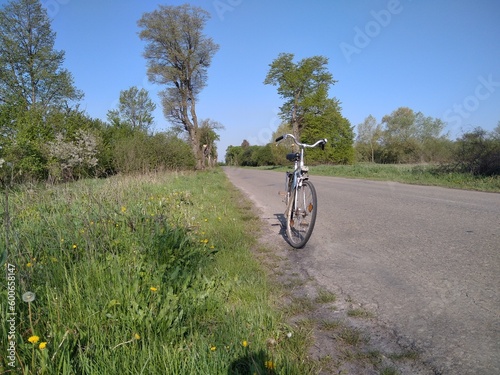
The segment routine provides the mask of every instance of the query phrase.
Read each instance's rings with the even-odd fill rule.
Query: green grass
[[[322,165],[310,167],[310,174],[315,175],[343,177],[387,181],[392,181],[410,184],[427,185],[461,189],[494,192],[500,192],[500,176],[482,177],[464,173],[451,172],[436,165],[411,165],[401,164],[399,165],[389,164],[358,163],[353,165]],[[262,168],[283,171],[287,169],[286,167],[264,167]]]
[[[24,187],[10,193],[10,248],[5,250],[6,230],[2,231],[0,252],[8,251],[7,263],[16,265],[15,333],[17,373],[36,374],[314,374],[314,364],[306,358],[310,331],[298,329],[295,333],[285,323],[273,300],[281,293],[269,284],[266,272],[253,256],[252,251],[260,224],[238,192],[229,183],[221,171],[199,173],[171,173],[142,176],[117,176],[104,180],[87,180],[71,184],[41,188]],[[7,322],[7,292],[2,289],[0,319]],[[3,352],[0,358],[0,373],[12,370]],[[34,292],[37,298],[31,303],[24,302],[21,295],[28,291]],[[3,338],[9,336],[5,323],[0,329]],[[37,343],[28,340],[38,335]]]

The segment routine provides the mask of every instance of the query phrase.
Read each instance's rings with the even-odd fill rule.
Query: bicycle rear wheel
[[[290,196],[290,201],[287,209],[286,222],[286,227],[287,239],[290,245],[295,248],[303,248],[311,236],[315,224],[317,211],[317,197],[315,189],[312,183],[308,181],[303,181],[301,186],[297,186],[296,191],[292,192],[298,197],[294,200],[294,195]]]

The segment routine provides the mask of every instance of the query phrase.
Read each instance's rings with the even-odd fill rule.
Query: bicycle
[[[276,143],[288,138],[292,138],[294,142],[299,148],[300,152],[290,153],[285,157],[290,161],[294,163],[294,172],[287,171],[286,174],[284,200],[286,207],[285,213],[286,225],[286,234],[288,243],[295,248],[303,248],[310,238],[315,224],[317,213],[317,195],[314,186],[309,180],[309,169],[304,164],[304,148],[313,148],[319,146],[323,149],[328,139],[322,139],[311,145],[299,142],[293,134],[286,134],[275,139]]]

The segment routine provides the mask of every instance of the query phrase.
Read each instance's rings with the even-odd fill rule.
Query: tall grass
[[[313,365],[304,357],[307,336],[298,331],[289,338],[289,329],[273,306],[273,295],[264,271],[254,258],[250,250],[259,226],[258,220],[248,213],[250,206],[240,207],[241,196],[230,185],[220,171],[216,172],[138,176],[119,176],[104,180],[91,180],[44,188],[23,188],[10,194],[10,233],[2,233],[2,252],[8,251],[7,263],[16,265],[16,367],[12,368],[6,358],[7,349],[3,349],[0,358],[0,373],[12,370],[25,374],[305,374],[313,373]],[[6,291],[1,292],[2,309],[0,317],[4,323],[8,316]],[[24,302],[21,295],[29,291],[35,293],[34,302]],[[0,328],[3,348],[8,333],[6,324]],[[11,248],[5,249],[6,235],[10,236]]]

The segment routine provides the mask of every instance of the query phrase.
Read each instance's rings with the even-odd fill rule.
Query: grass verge
[[[261,222],[251,212],[252,207],[229,183],[221,171],[199,173],[162,174],[142,176],[118,176],[104,180],[87,180],[71,184],[42,188],[21,188],[10,194],[10,217],[2,213],[4,227],[0,252],[6,255],[5,270],[13,270],[14,300],[5,289],[0,293],[2,322],[15,315],[14,325],[2,325],[0,331],[3,342],[12,341],[14,350],[0,354],[0,373],[11,372],[27,374],[313,374],[315,365],[306,359],[307,331],[290,329],[274,306],[277,291],[268,282],[266,273],[251,252]],[[15,353],[14,361],[5,355]]]
[[[392,181],[411,184],[437,186],[460,189],[493,192],[500,192],[500,176],[483,177],[465,173],[451,172],[437,165],[410,165],[402,164],[398,165],[388,164],[359,163],[354,165],[322,165],[310,167],[310,173],[314,175],[332,176],[341,177],[366,179],[386,181]],[[288,168],[285,167],[264,167],[262,168],[284,171]]]

